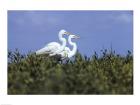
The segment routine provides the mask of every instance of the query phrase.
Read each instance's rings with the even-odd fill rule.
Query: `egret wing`
[[[51,52],[49,53],[54,53],[60,49],[61,45],[59,43],[55,42],[53,42],[49,43],[46,47],[47,51]]]
[[[36,54],[48,54],[55,53],[58,49],[59,51],[60,45],[60,44],[56,42],[52,42],[48,44],[43,48],[37,51],[36,50]]]

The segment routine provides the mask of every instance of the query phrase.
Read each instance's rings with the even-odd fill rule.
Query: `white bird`
[[[73,49],[71,50],[67,47],[65,47],[65,49],[57,55],[61,54],[59,55],[61,55],[61,59],[69,58],[73,57],[76,53],[77,51],[77,47],[76,43],[71,41],[71,39],[77,39],[81,37],[74,35],[69,35],[69,36],[68,40],[69,44],[73,46]]]
[[[48,44],[43,48],[37,51],[36,52],[37,55],[44,54],[49,54],[51,56],[55,55],[63,51],[66,45],[66,39],[61,36],[66,35],[70,35],[70,33],[64,30],[60,30],[58,36],[59,36],[59,40],[63,43],[62,44],[61,46],[60,44],[56,42],[52,42]]]

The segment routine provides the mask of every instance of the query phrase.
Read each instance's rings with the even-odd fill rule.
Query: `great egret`
[[[52,42],[48,44],[43,48],[37,51],[36,52],[37,55],[44,54],[49,54],[51,56],[55,55],[63,51],[66,45],[66,39],[61,36],[66,35],[70,35],[70,33],[64,30],[60,30],[58,36],[59,36],[59,40],[63,43],[62,44],[61,46],[60,44],[56,42]]]
[[[68,47],[64,47],[66,48],[61,52],[59,54],[61,55],[61,59],[70,58],[75,55],[77,51],[77,47],[76,43],[71,41],[71,39],[77,39],[81,37],[74,35],[69,35],[69,36],[68,40],[69,44],[73,46],[73,49],[71,51]]]

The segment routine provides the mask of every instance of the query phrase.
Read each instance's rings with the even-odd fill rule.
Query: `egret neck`
[[[77,51],[77,47],[76,43],[75,43],[71,41],[72,37],[70,35],[68,39],[69,44],[73,46],[73,48],[68,55],[69,59],[70,58],[75,55]]]

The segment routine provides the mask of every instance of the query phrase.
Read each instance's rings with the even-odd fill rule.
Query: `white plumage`
[[[73,49],[71,50],[67,47],[65,47],[63,51],[58,54],[60,54],[62,59],[69,58],[70,58],[75,55],[77,51],[77,47],[76,43],[71,41],[71,39],[76,39],[81,38],[75,35],[70,35],[68,39],[68,43],[73,46]]]
[[[64,49],[66,45],[66,39],[61,36],[65,35],[69,35],[71,33],[68,33],[68,32],[64,30],[60,30],[59,35],[58,33],[59,39],[62,43],[62,45],[56,42],[52,42],[48,44],[43,48],[37,51],[36,52],[37,55],[44,54],[49,54],[50,56],[57,55],[55,54],[59,53],[64,50]]]
[[[49,54],[49,56],[60,55],[61,57],[61,59],[70,58],[75,55],[77,51],[77,47],[76,43],[71,41],[73,39],[75,39],[80,38],[78,36],[70,34],[71,33],[64,31],[66,30],[60,30],[58,37],[59,35],[59,39],[62,43],[62,45],[56,42],[52,42],[48,44],[43,48],[37,51],[36,52],[37,55],[45,54]],[[68,39],[68,43],[73,46],[73,49],[71,50],[67,47],[66,46],[66,39],[62,37],[64,36],[62,35],[69,35]]]

